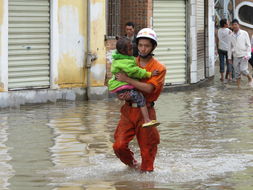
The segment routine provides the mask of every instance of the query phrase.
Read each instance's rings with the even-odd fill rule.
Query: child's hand
[[[161,73],[157,70],[153,70],[155,71],[152,71],[152,76],[156,76],[160,74]]]

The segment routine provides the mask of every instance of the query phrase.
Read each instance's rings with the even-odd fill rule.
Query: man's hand
[[[249,56],[244,56],[243,59],[248,61],[250,58]]]
[[[115,75],[117,80],[123,82],[127,82],[129,78],[125,73],[119,72],[121,73],[118,73]]]
[[[228,59],[228,63],[231,64],[232,64],[232,59]]]
[[[155,71],[152,71],[152,75],[150,76],[157,76],[161,73],[157,70],[153,70]]]
[[[130,98],[130,93],[131,92],[127,91],[126,92],[118,94],[117,96],[119,100],[130,100],[131,96]]]

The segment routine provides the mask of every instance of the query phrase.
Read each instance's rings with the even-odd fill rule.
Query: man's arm
[[[141,82],[137,80],[130,78],[124,73],[117,73],[116,76],[117,80],[120,81],[125,82],[132,85],[137,89],[144,92],[148,93],[152,93],[155,89],[155,88],[152,84]]]
[[[247,52],[249,59],[251,56],[251,43],[250,38],[248,33],[246,33],[246,42]]]

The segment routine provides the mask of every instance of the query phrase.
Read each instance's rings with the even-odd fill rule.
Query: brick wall
[[[249,33],[250,37],[251,39],[251,37],[253,34],[253,33],[252,29],[242,25],[241,26],[240,28],[247,31]],[[237,6],[238,5],[243,2],[245,2],[245,0],[236,0],[235,3],[236,8]],[[253,2],[253,0],[246,0],[249,2]]]
[[[140,29],[141,29],[145,27],[151,27],[151,20],[153,12],[153,0],[121,0],[120,20],[121,26],[121,35],[125,35],[125,24],[130,21],[135,23],[136,28],[135,29],[136,34]],[[106,86],[109,79],[110,79],[112,75],[110,71],[111,65],[110,54],[111,50],[115,49],[116,41],[115,39],[107,39],[106,42],[107,59],[106,68],[106,75],[105,84]]]
[[[124,35],[125,25],[126,23],[130,21],[135,23],[136,26],[135,31],[136,33],[141,29],[145,27],[150,27],[150,20],[152,16],[152,0],[122,0],[121,3],[121,35]]]

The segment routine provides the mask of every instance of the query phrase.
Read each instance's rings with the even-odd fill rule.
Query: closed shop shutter
[[[49,0],[9,0],[9,37],[8,41],[9,47],[8,46],[9,77],[9,81],[8,85],[10,90],[15,89],[46,88],[49,87],[50,82],[50,68],[49,64],[50,44],[50,11]]]
[[[205,11],[205,5],[204,0],[197,0],[196,12],[197,20],[197,75],[198,81],[205,79],[205,14],[204,9]]]
[[[186,83],[186,4],[184,0],[154,0],[153,19],[153,27],[156,32],[158,36],[158,46],[155,52],[156,58],[162,63],[166,65],[167,71],[166,77],[165,81],[167,85],[176,84],[182,84]]]

